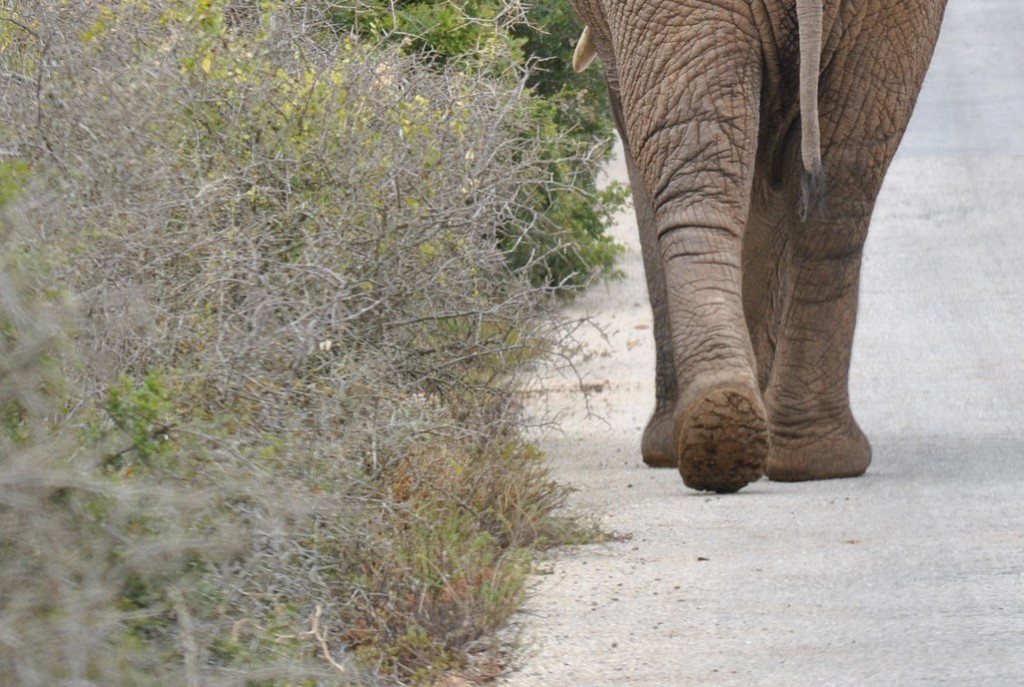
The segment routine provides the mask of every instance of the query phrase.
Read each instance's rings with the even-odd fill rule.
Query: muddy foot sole
[[[744,390],[728,388],[716,388],[704,393],[680,415],[675,427],[678,467],[684,483],[690,488],[721,493],[731,493],[760,478],[764,473],[769,452],[769,434],[763,406],[757,398]]]

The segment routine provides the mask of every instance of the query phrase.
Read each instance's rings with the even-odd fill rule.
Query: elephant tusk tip
[[[573,56],[572,65],[574,72],[579,73],[583,71],[593,62],[596,57],[596,49],[591,39],[589,27],[585,27],[576,45]]]

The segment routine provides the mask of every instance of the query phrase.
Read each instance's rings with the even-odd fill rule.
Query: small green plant
[[[29,167],[26,160],[14,159],[10,160],[0,161],[0,213],[8,202],[15,198],[22,189],[29,175]],[[0,132],[4,131],[0,127]]]
[[[170,419],[172,408],[159,375],[152,372],[146,375],[138,385],[125,375],[119,382],[109,387],[103,407],[112,422],[129,439],[130,444],[109,457],[109,464],[116,469],[125,469],[133,458],[151,467],[160,458],[170,454],[170,436],[172,425]]]

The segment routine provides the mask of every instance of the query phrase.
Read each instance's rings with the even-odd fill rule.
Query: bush
[[[557,211],[537,201],[568,191],[574,172],[595,160],[547,121],[508,42],[496,40],[484,56],[425,65],[398,45],[373,45],[337,28],[338,5],[168,0],[105,5],[27,1],[0,21],[0,238],[0,442],[0,674],[18,684],[328,684],[431,683],[443,671],[462,667],[516,606],[532,550],[580,533],[551,514],[564,497],[521,436],[516,374],[563,350],[564,329],[548,314],[550,286],[582,281],[579,268],[561,263],[572,233],[553,229]],[[66,336],[47,324],[64,311]]]
[[[548,183],[529,185],[520,218],[531,230],[525,234],[512,227],[500,237],[514,269],[527,267],[533,284],[547,286],[568,297],[596,277],[613,275],[614,261],[623,249],[603,232],[626,198],[626,187],[615,183],[599,190],[596,176],[611,156],[612,120],[600,67],[578,75],[571,70],[571,55],[583,25],[565,0],[530,3],[528,7],[504,0],[423,0],[403,3],[369,0],[351,8],[334,8],[330,15],[335,30],[392,43],[404,53],[424,56],[436,65],[471,70],[499,71],[510,63],[527,62],[531,67],[524,83],[536,94],[529,107],[530,124],[544,145],[542,152],[548,171]]]

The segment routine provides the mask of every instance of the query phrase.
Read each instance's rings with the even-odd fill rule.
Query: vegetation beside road
[[[602,231],[624,193],[596,188],[596,174],[608,155],[609,123],[585,85],[557,87],[530,51],[550,39],[514,5],[491,3],[347,4],[329,1],[128,0],[114,4],[26,0],[0,18],[0,675],[18,685],[328,685],[433,684],[455,671],[496,672],[505,660],[494,636],[520,602],[531,557],[540,548],[591,535],[556,513],[565,492],[549,478],[535,449],[524,439],[518,390],[530,367],[571,354],[570,330],[553,315],[555,301],[612,269],[617,248]]]

